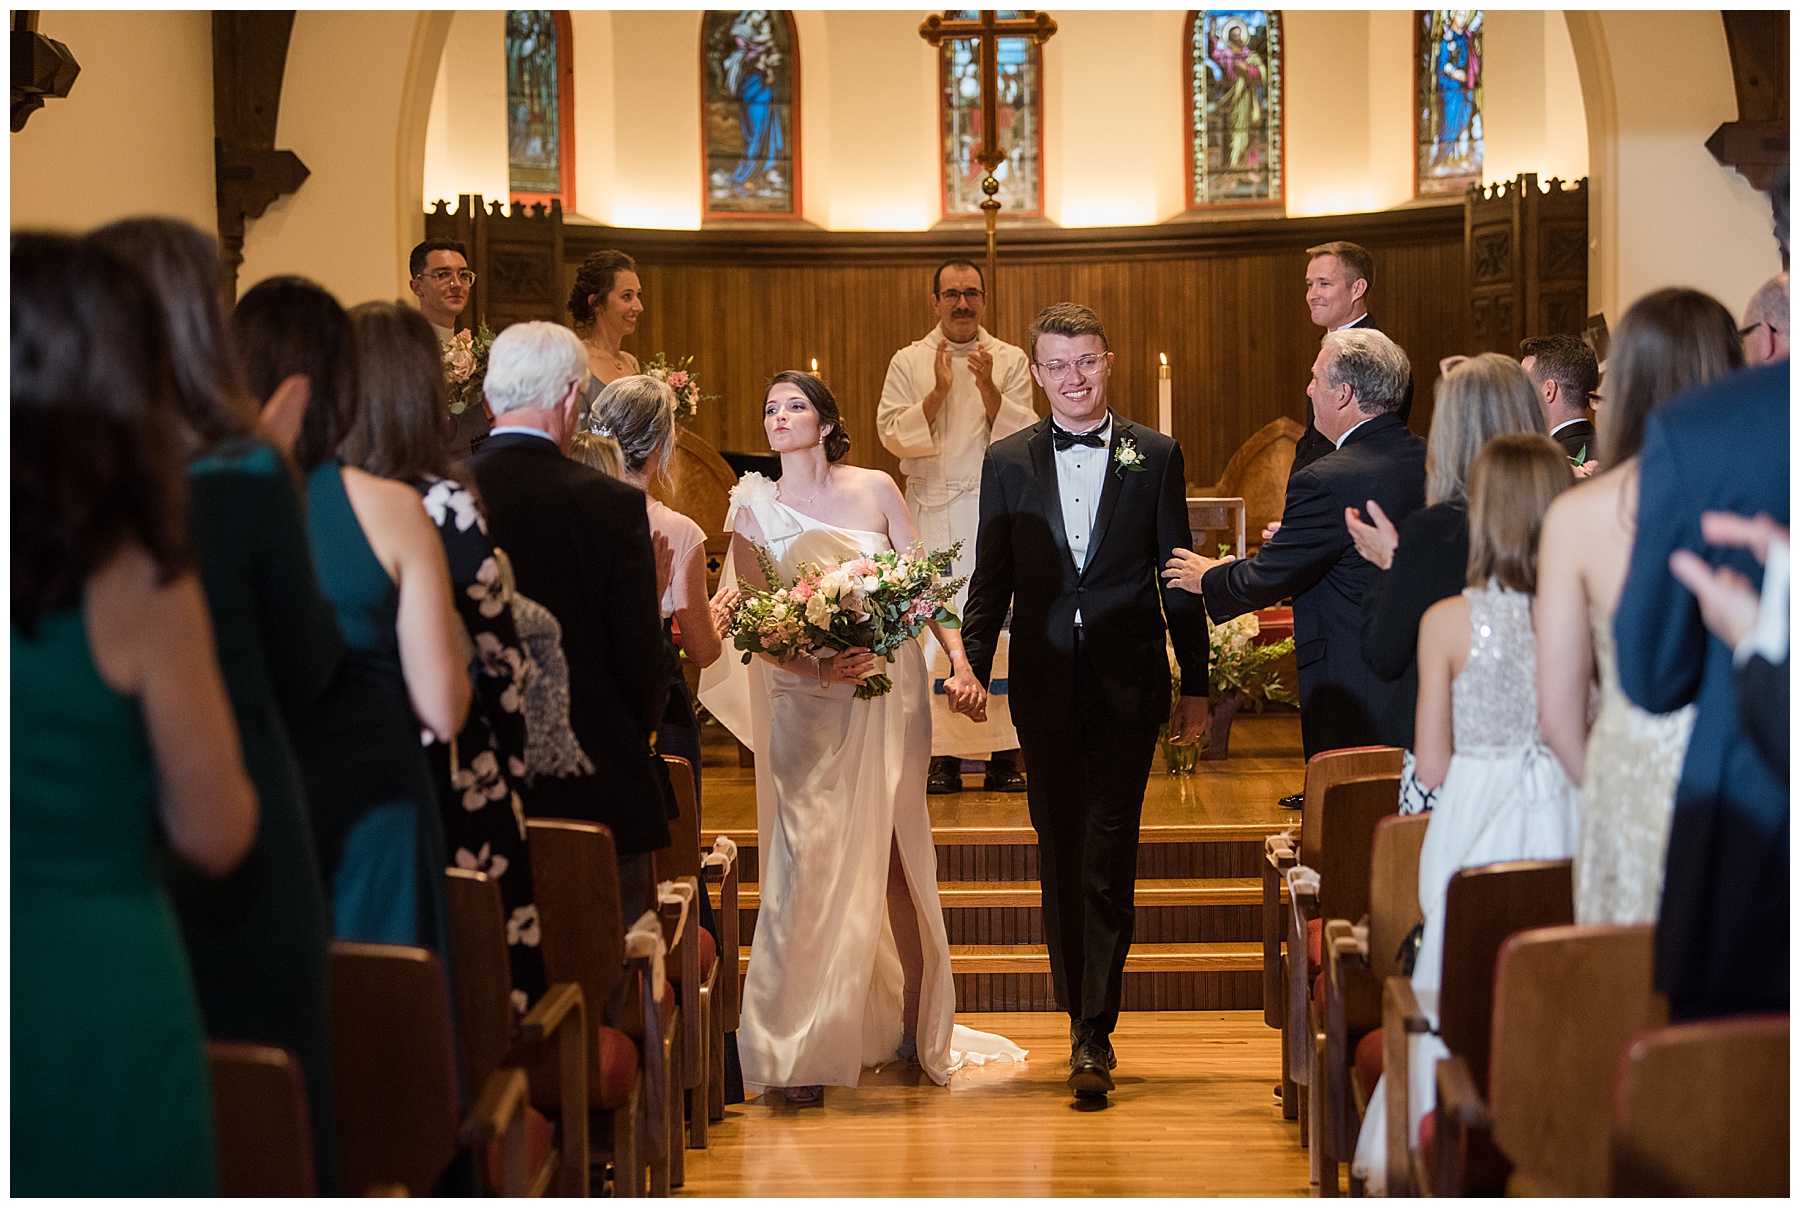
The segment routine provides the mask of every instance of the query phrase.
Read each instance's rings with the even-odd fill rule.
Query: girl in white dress
[[[931,744],[930,681],[918,641],[903,646],[884,667],[864,648],[779,664],[760,654],[746,666],[734,651],[703,673],[700,697],[710,711],[756,753],[761,897],[740,1016],[739,1045],[746,1088],[781,1089],[795,1105],[821,1103],[824,1085],[856,1086],[862,1068],[891,1059],[914,1061],[940,1085],[962,1063],[1026,1055],[1007,1041],[953,1025],[954,995],[925,790]],[[785,578],[803,561],[822,565],[912,545],[915,531],[899,488],[882,472],[837,464],[850,448],[836,402],[816,376],[790,370],[776,376],[765,399],[764,426],[771,448],[783,458],[780,485],[747,473],[732,494],[726,525],[735,537],[721,579],[766,587],[752,544],[763,546]],[[969,667],[957,631],[931,626],[950,657],[953,674],[944,686],[953,708],[974,709],[986,695]],[[893,690],[870,700],[855,700],[855,688],[878,671],[892,677]]]
[[[1418,887],[1424,932],[1410,980],[1420,1006],[1435,1028],[1442,969],[1444,909],[1449,881],[1459,869],[1512,860],[1568,858],[1574,851],[1577,792],[1541,738],[1537,719],[1531,610],[1538,537],[1550,501],[1574,483],[1568,460],[1558,446],[1542,435],[1519,434],[1492,439],[1472,465],[1468,479],[1470,522],[1469,587],[1429,608],[1421,622],[1418,653],[1420,684],[1416,715],[1416,778],[1436,795],[1420,857]],[[1371,1195],[1386,1191],[1386,1074],[1370,1098],[1351,1170]],[[1434,1032],[1415,1039],[1409,1057],[1409,1136],[1416,1145],[1419,1118],[1435,1104],[1435,1064],[1450,1054]]]

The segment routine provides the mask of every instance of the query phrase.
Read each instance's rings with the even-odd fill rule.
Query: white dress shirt
[[[1098,431],[1107,445],[1100,447],[1077,445],[1054,452],[1061,507],[1068,547],[1078,570],[1085,568],[1109,459],[1112,419],[1110,412],[1099,426],[1083,431]],[[1074,618],[1077,626],[1083,622],[1078,609]]]
[[[1353,432],[1378,416],[1369,416],[1356,424],[1337,439],[1335,443],[1336,448],[1341,449],[1343,444]]]

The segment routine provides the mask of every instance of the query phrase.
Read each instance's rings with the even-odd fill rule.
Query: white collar
[[[985,347],[994,339],[985,328],[978,325],[976,336],[971,340],[963,342],[950,341],[939,323],[918,342],[927,346],[935,351],[940,340],[948,345],[954,354],[965,356],[979,347]]]
[[[1553,436],[1558,432],[1565,428],[1574,424],[1587,422],[1585,416],[1581,416],[1570,420],[1565,421],[1550,430],[1550,435]]]
[[[1365,311],[1363,314],[1337,327],[1328,330],[1335,332],[1357,327],[1365,322],[1369,319],[1369,312]]]
[[[1072,435],[1079,436],[1092,432],[1098,432],[1104,441],[1110,442],[1110,429],[1113,419],[1113,415],[1109,407],[1102,421],[1098,424],[1083,430],[1075,431],[1064,427],[1052,412],[1051,421],[1053,425]]]
[[[1341,436],[1336,443],[1336,448],[1341,449],[1347,438],[1358,429],[1379,416],[1369,416],[1355,425]]]
[[[494,427],[488,434],[490,438],[505,435],[519,435],[534,436],[554,444],[555,440],[546,432],[537,428],[520,425],[503,425]]]

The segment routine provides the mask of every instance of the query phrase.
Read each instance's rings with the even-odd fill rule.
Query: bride
[[[825,1085],[854,1087],[862,1068],[894,1059],[915,1064],[940,1085],[962,1064],[1026,1054],[1006,1040],[953,1025],[954,992],[925,793],[931,738],[927,668],[917,641],[906,643],[883,668],[867,648],[780,663],[759,654],[746,667],[734,653],[705,669],[699,695],[709,710],[756,753],[761,893],[738,1035],[745,1086],[779,1090],[795,1105],[820,1104]],[[746,473],[732,494],[725,527],[734,534],[722,581],[767,587],[752,545],[763,546],[788,578],[801,561],[822,565],[911,545],[917,537],[902,495],[888,474],[840,464],[850,446],[836,401],[818,377],[790,370],[776,375],[765,397],[763,421],[770,448],[782,457],[780,484]],[[987,695],[969,667],[958,633],[934,624],[932,630],[949,654],[953,673],[944,686],[953,709],[979,710]],[[869,701],[854,699],[855,688],[878,671],[892,676],[893,690]]]

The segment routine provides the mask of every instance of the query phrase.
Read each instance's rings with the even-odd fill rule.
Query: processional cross
[[[980,207],[986,219],[986,282],[991,301],[996,281],[996,223],[1002,204],[996,199],[1000,184],[993,173],[1006,157],[998,138],[997,52],[1000,37],[1025,37],[1040,45],[1056,33],[1058,25],[1045,13],[1024,9],[1017,18],[1000,19],[996,11],[979,10],[977,20],[946,20],[935,14],[926,18],[918,32],[933,47],[941,47],[946,40],[970,40],[978,43],[981,76],[982,140],[978,160],[988,172],[980,186],[986,196]]]

